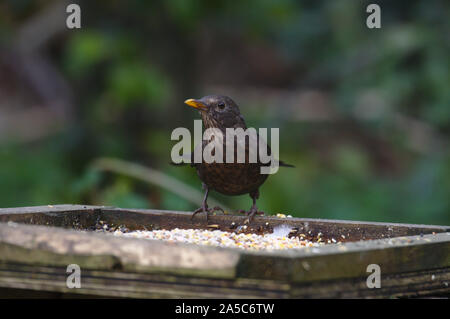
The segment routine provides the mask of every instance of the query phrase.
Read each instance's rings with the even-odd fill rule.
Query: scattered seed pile
[[[114,235],[136,238],[140,238],[156,240],[162,240],[170,242],[177,242],[190,243],[210,246],[227,247],[231,247],[254,250],[274,250],[295,249],[307,247],[315,247],[323,244],[296,237],[288,237],[290,229],[287,227],[274,228],[274,233],[262,235],[228,232],[217,230],[212,231],[208,230],[194,229],[180,229],[176,228],[172,230],[135,231],[129,232],[123,232],[120,230],[115,230]]]

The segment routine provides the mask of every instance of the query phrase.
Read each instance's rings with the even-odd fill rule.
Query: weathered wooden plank
[[[192,212],[183,212],[152,210],[123,209],[110,207],[73,205],[57,205],[50,207],[46,206],[0,209],[0,222],[12,221],[40,225],[47,225],[79,229],[92,229],[100,219],[111,226],[123,225],[131,230],[140,229],[159,229],[188,228],[207,229],[210,224],[218,225],[221,230],[232,231],[239,225],[243,225],[245,217],[240,215],[219,215],[211,216],[208,224],[203,215],[198,215],[192,222],[190,218]],[[258,216],[244,232],[263,233],[272,232],[274,227],[281,224],[286,224],[296,228],[298,234],[306,234],[309,238],[321,233],[324,240],[334,238],[341,242],[374,239],[435,233],[450,231],[450,226],[424,225],[352,221],[311,219],[303,218],[279,218],[268,216]]]
[[[48,206],[25,207],[15,208],[6,208],[0,209],[0,222],[6,222],[10,221],[20,223],[39,225],[45,225],[77,229],[87,229],[95,225],[101,214],[102,206],[70,205],[50,205]]]
[[[450,269],[446,269],[435,269],[431,271],[413,272],[400,273],[385,275],[382,274],[381,281],[381,287],[369,289],[366,282],[367,276],[356,278],[345,278],[336,280],[308,282],[292,286],[290,297],[295,298],[383,298],[406,297],[415,297],[431,295],[449,295],[450,291],[448,285],[450,282]]]
[[[335,239],[342,242],[416,235],[436,233],[450,231],[450,227],[444,226],[367,222],[297,218],[280,218],[265,216],[257,216],[244,232],[251,233],[272,233],[274,227],[283,224],[288,225],[296,229],[296,234],[306,234],[306,238],[314,238],[320,233],[323,240]],[[220,230],[227,231],[234,231],[237,225],[243,225],[246,217],[233,215],[220,215],[210,216],[208,224],[203,215],[191,222],[191,212],[179,212],[144,210],[129,210],[106,208],[102,210],[101,220],[113,225],[126,225],[130,230],[141,229],[163,229],[184,228],[208,229],[208,225],[218,225]]]
[[[74,263],[86,269],[120,269],[132,271],[162,271],[187,274],[199,273],[203,276],[226,277],[233,277],[235,273],[235,267],[240,256],[236,251],[184,244],[116,237],[110,234],[105,234],[89,232],[82,232],[51,227],[0,223],[0,262],[28,263],[40,265],[62,266]]]
[[[104,271],[82,270],[81,289],[67,289],[65,268],[51,267],[33,267],[17,264],[0,264],[0,287],[54,291],[66,293],[77,293],[85,295],[93,295],[115,297],[156,298],[160,297],[173,298],[285,298],[289,296],[289,284],[271,281],[239,280],[212,278],[204,278],[155,274],[130,273],[114,271],[110,272]]]
[[[33,267],[21,265],[0,264],[0,287],[41,291],[47,291],[96,296],[147,298],[311,298],[371,298],[417,296],[423,296],[449,293],[448,284],[450,280],[450,273],[448,269],[437,269],[432,271],[412,272],[382,276],[381,289],[368,289],[366,283],[366,277],[355,278],[326,281],[308,282],[297,284],[273,281],[230,279],[225,279],[181,277],[153,274],[143,274],[84,270],[82,274],[81,289],[68,289],[65,283],[67,275],[64,268],[46,267]]]
[[[250,252],[242,254],[238,270],[238,276],[250,278],[269,278],[294,282],[300,282],[326,280],[342,278],[351,278],[367,276],[366,268],[370,264],[378,264],[384,274],[388,274],[444,268],[450,268],[450,233],[441,233],[435,235],[413,236],[357,242],[351,242],[340,245],[326,245],[321,247],[307,248],[300,250],[283,251],[267,253],[263,252],[255,254]]]
[[[0,215],[9,214],[14,214],[35,213],[55,213],[71,211],[79,211],[101,209],[108,207],[106,206],[79,205],[67,204],[62,204],[58,205],[32,206],[18,207],[4,208],[0,208]]]

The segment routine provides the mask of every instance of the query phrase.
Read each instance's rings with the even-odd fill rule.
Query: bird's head
[[[228,128],[239,128],[237,127],[245,128],[245,122],[240,112],[238,105],[230,98],[226,96],[210,95],[200,98],[202,99],[187,99],[184,103],[200,111],[205,128],[219,128],[223,129]]]

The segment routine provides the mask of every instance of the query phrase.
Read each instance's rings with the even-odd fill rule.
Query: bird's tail
[[[282,167],[288,167],[295,168],[295,166],[290,164],[288,164],[280,160],[279,162],[279,166]]]

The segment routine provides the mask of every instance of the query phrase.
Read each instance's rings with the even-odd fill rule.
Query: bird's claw
[[[249,224],[253,219],[255,215],[264,215],[264,212],[262,211],[257,211],[259,210],[255,207],[253,207],[248,211],[242,210],[238,211],[243,214],[246,214],[248,218],[244,221],[244,224]]]
[[[201,205],[203,206],[195,210],[191,217],[191,221],[192,220],[194,216],[198,213],[200,213],[204,212],[206,216],[206,220],[208,221],[208,213],[212,213],[216,211],[220,211],[223,213],[225,213],[223,209],[221,207],[217,206],[216,206],[212,208],[208,208],[208,206],[206,205]]]
[[[245,214],[247,215],[251,214],[251,210],[249,211],[241,210],[237,211],[241,214]],[[266,214],[262,211],[256,211],[254,214],[263,216],[264,215]]]

